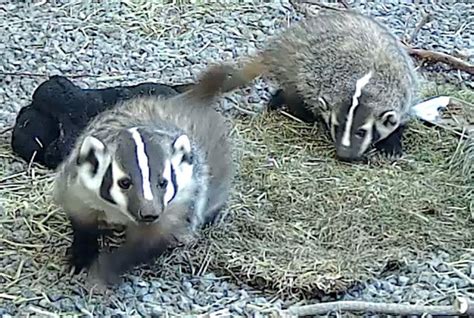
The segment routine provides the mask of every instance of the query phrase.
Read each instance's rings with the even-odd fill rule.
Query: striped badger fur
[[[321,118],[326,123],[336,149],[337,158],[346,161],[356,161],[362,159],[369,149],[374,146],[391,157],[396,158],[402,155],[402,134],[409,117],[409,110],[413,102],[417,84],[416,74],[411,60],[396,38],[387,28],[368,16],[349,11],[329,10],[320,10],[314,17],[308,18],[295,24],[270,41],[260,53],[252,58],[242,68],[235,72],[224,91],[246,84],[258,76],[264,74],[280,84],[280,89],[273,95],[269,105],[269,109],[276,109],[285,104],[291,114],[309,123]]]
[[[119,275],[136,265],[149,262],[169,248],[186,242],[194,236],[199,228],[213,220],[226,203],[234,174],[230,144],[227,138],[228,128],[224,119],[210,104],[226,78],[226,71],[220,67],[211,67],[201,77],[199,82],[184,93],[170,97],[147,97],[128,100],[109,110],[102,112],[93,119],[78,138],[72,151],[57,169],[53,194],[55,202],[66,211],[73,228],[73,241],[70,249],[71,261],[76,273],[88,267],[93,280],[103,286],[117,282]],[[98,223],[126,228],[126,242],[112,253],[99,253],[98,242]]]

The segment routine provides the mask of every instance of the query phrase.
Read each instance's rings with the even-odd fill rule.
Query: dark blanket
[[[28,162],[32,160],[49,168],[54,169],[68,154],[72,148],[77,137],[91,119],[99,113],[113,106],[120,101],[144,95],[154,95],[168,97],[179,93],[187,89],[191,84],[171,86],[162,84],[144,83],[132,86],[122,86],[100,89],[83,89],[75,85],[65,77],[59,76],[54,76],[37,87],[33,95],[31,104],[24,107],[18,113],[12,134],[11,145],[14,152]]]

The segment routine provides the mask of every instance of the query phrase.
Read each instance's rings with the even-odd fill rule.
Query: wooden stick
[[[32,77],[49,77],[53,76],[51,74],[43,73],[22,72],[0,72],[0,75],[7,76],[13,76]],[[102,75],[92,74],[67,74],[69,75],[64,75],[70,78],[94,77],[99,77]]]
[[[433,51],[422,49],[413,48],[403,44],[403,45],[409,54],[418,58],[434,62],[440,62],[452,66],[452,67],[466,72],[474,76],[474,66],[460,59],[445,53]]]
[[[317,6],[321,8],[333,10],[340,11],[344,11],[348,9],[349,8],[341,8],[335,7],[328,5],[320,3],[316,0],[302,0],[300,4],[316,5]]]
[[[383,303],[379,303],[356,301],[341,301],[322,303],[310,305],[289,307],[286,311],[289,315],[305,316],[308,315],[326,314],[332,312],[340,312],[344,311],[357,312],[366,312],[383,314],[404,315],[420,315],[424,314],[439,315],[455,315],[466,314],[470,315],[474,314],[474,303],[470,302],[467,298],[460,297],[455,300],[452,306],[429,306],[405,304]]]
[[[339,1],[344,7],[345,8],[350,10],[350,6],[346,0],[339,0]]]
[[[431,20],[431,16],[430,13],[426,13],[423,17],[422,19],[417,25],[415,29],[410,38],[409,42],[412,44],[422,27],[426,24]]]
[[[0,135],[2,135],[8,132],[13,130],[14,129],[13,125],[12,127],[8,127],[2,130],[0,130]]]

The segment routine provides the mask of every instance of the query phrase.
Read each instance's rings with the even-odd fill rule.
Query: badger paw
[[[76,241],[66,250],[66,257],[70,266],[74,269],[74,275],[78,274],[84,269],[88,268],[92,263],[94,259],[98,252],[98,247],[79,243]]]
[[[380,152],[383,155],[389,160],[391,161],[395,161],[399,159],[403,156],[403,150],[401,144],[399,145],[376,145],[376,147]]]
[[[389,160],[394,161],[400,159],[403,155],[402,138],[403,132],[405,128],[404,126],[399,126],[396,130],[391,133],[388,137],[380,141],[375,144],[375,148],[387,157]]]
[[[107,254],[102,254],[93,262],[89,269],[88,276],[88,283],[92,286],[97,290],[105,290],[109,287],[115,285],[120,282],[120,275],[115,271],[114,266],[111,262]]]
[[[276,110],[282,108],[284,104],[285,106],[286,101],[285,94],[283,90],[281,89],[276,90],[271,96],[270,100],[267,105],[267,108],[270,110]]]

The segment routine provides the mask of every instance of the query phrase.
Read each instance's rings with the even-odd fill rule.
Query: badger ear
[[[106,152],[106,148],[104,144],[98,139],[92,136],[87,136],[82,142],[77,159],[77,165],[82,165],[86,163],[90,164],[93,168],[94,175],[97,170],[100,162],[102,161],[105,156]]]
[[[191,143],[187,135],[183,134],[178,137],[173,141],[172,146],[172,152],[174,160],[176,160],[175,164],[179,164],[182,162],[186,162],[190,164],[192,163],[193,159],[192,151],[191,147]]]
[[[378,120],[376,124],[377,130],[380,135],[381,140],[382,139],[386,137],[390,134],[399,126],[400,122],[400,117],[398,113],[394,111],[386,111],[380,115]]]
[[[400,118],[397,112],[393,111],[387,111],[380,115],[380,123],[385,127],[388,129],[394,129],[399,125],[400,119]]]

